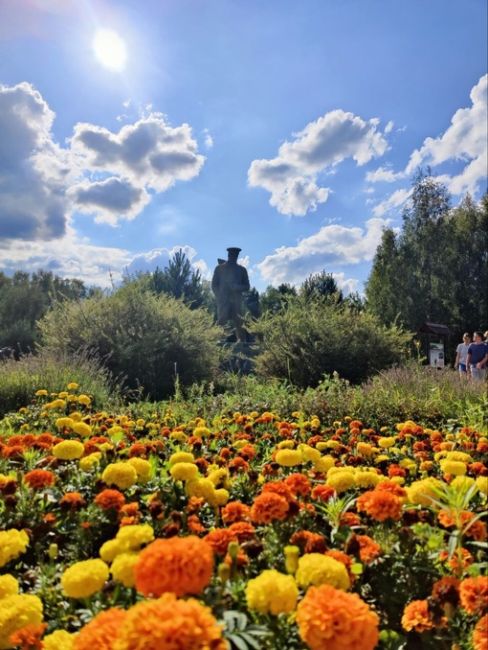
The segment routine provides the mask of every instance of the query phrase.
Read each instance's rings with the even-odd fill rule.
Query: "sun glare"
[[[97,58],[103,66],[115,71],[121,71],[125,66],[127,56],[125,43],[118,34],[110,30],[104,29],[96,32],[93,42],[93,48]]]

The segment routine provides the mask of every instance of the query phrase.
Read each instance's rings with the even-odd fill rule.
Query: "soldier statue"
[[[228,257],[227,261],[219,259],[218,264],[214,271],[212,281],[212,289],[216,298],[218,323],[223,326],[230,321],[234,326],[237,340],[241,342],[246,342],[247,338],[247,332],[243,326],[242,309],[242,293],[248,291],[250,287],[248,275],[246,268],[236,263],[241,249],[236,247],[227,247]]]

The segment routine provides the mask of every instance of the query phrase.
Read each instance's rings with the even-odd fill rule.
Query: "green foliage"
[[[11,347],[17,354],[32,350],[37,340],[36,321],[44,315],[51,305],[59,301],[70,300],[77,300],[86,296],[88,292],[82,281],[75,279],[64,279],[56,276],[49,272],[40,271],[31,275],[23,272],[17,272],[10,278],[0,272],[0,347]]]
[[[164,294],[157,296],[146,290],[137,283],[129,283],[110,296],[98,296],[79,303],[66,303],[58,305],[39,322],[43,348],[68,352],[86,348],[96,353],[103,361],[105,366],[116,376],[124,377],[127,386],[133,389],[142,388],[144,393],[154,398],[161,398],[173,393],[176,376],[183,386],[202,380],[212,378],[219,364],[219,354],[218,341],[222,331],[213,324],[212,317],[206,310],[190,308],[181,301]]]
[[[68,382],[76,382],[83,386],[85,391],[90,393],[93,397],[95,404],[102,405],[112,404],[117,401],[119,388],[109,373],[95,357],[85,352],[79,352],[75,354],[67,354],[57,351],[45,351],[38,355],[24,355],[18,361],[11,359],[4,361],[0,361],[0,417],[11,411],[17,410],[30,402],[35,391],[40,388],[46,389],[50,393],[65,390]]]
[[[286,309],[289,300],[293,297],[297,295],[296,289],[290,284],[283,283],[276,288],[270,285],[260,297],[261,310],[263,313],[270,312],[275,313],[284,309]]]
[[[300,295],[307,300],[319,298],[326,298],[331,300],[334,302],[341,302],[343,298],[342,291],[339,290],[336,282],[332,274],[322,271],[322,272],[310,275],[303,283],[300,288]]]
[[[386,229],[376,253],[366,289],[368,308],[387,325],[397,321],[415,332],[426,320],[448,325],[457,338],[465,330],[485,329],[488,310],[487,295],[483,288],[488,286],[488,194],[484,197],[479,205],[475,204],[468,195],[456,209],[449,209],[450,198],[445,187],[430,177],[430,171],[420,171],[414,179],[411,206],[404,211],[402,232],[397,236],[392,229]]]
[[[338,373],[342,377],[356,383],[362,381],[382,369],[400,362],[405,358],[407,344],[411,337],[395,326],[385,327],[373,315],[350,308],[346,305],[340,306],[321,300],[308,301],[299,298],[289,302],[288,309],[274,314],[269,313],[253,324],[252,330],[262,341],[262,350],[256,358],[256,372],[263,377],[287,378],[292,383],[302,387],[317,385],[325,374]]]

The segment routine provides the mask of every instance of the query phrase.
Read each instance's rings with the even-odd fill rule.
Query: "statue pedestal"
[[[254,357],[259,353],[259,346],[254,342],[245,342],[222,340],[221,345],[227,355],[227,357],[223,364],[222,368],[227,371],[242,374],[249,374],[253,372],[254,366]]]

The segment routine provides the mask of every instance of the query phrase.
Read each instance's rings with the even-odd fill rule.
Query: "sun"
[[[125,44],[121,37],[114,31],[106,29],[102,29],[96,33],[93,42],[93,48],[96,56],[102,65],[109,69],[116,71],[121,71],[124,69],[127,57],[127,53]]]

